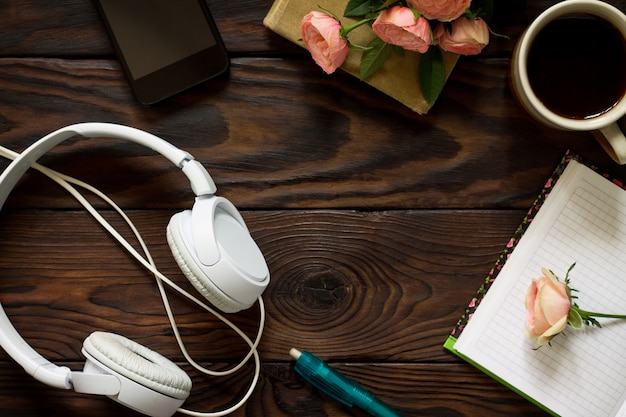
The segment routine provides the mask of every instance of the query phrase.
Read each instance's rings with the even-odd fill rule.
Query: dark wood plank
[[[22,59],[0,59],[0,104],[2,144],[19,151],[47,133],[69,124],[84,121],[102,121],[126,124],[150,131],[191,152],[208,167],[221,192],[239,206],[249,208],[287,207],[294,208],[363,208],[504,207],[527,208],[567,148],[571,148],[620,177],[626,177],[626,168],[615,166],[589,133],[558,132],[535,124],[515,104],[506,85],[507,60],[489,59],[460,64],[430,116],[424,118],[345,74],[321,80],[314,64],[293,59],[236,59],[229,77],[179,96],[158,107],[149,109],[136,105],[116,64],[110,61]],[[163,158],[126,142],[100,142],[93,140],[55,149],[51,166],[91,182],[105,174],[108,190],[124,207],[180,204],[179,193],[189,188],[185,178]],[[61,203],[44,193],[45,201],[35,202],[21,194],[19,201],[45,206]],[[519,157],[534,149],[542,149],[530,158]],[[148,202],[152,190],[159,190],[159,197]]]
[[[266,293],[268,320],[262,351],[267,360],[285,360],[290,347],[297,345],[313,350],[322,356],[351,361],[451,361],[451,357],[442,351],[441,345],[524,214],[519,211],[459,211],[396,211],[371,213],[324,211],[244,212],[254,236],[265,253],[273,279]],[[88,215],[82,212],[7,210],[0,220],[1,302],[24,337],[35,340],[52,360],[76,360],[83,338],[96,329],[116,331],[180,360],[152,277],[111,240]],[[236,358],[246,348],[234,335],[210,316],[173,295],[173,302],[190,344],[201,350],[202,360]],[[185,279],[178,270],[165,241],[164,230],[171,212],[158,210],[130,212],[147,241],[162,272],[185,285]],[[258,314],[255,308],[233,318],[251,334],[255,331]],[[221,342],[206,346],[202,342],[207,337]],[[473,235],[472,230],[484,230],[480,235]],[[76,323],[66,330],[68,323]]]
[[[17,1],[5,1],[0,4],[0,56],[43,56],[47,57],[104,56],[113,56],[114,52],[94,3],[90,0],[63,0],[53,3],[38,1],[21,2]],[[208,0],[207,2],[229,51],[233,55],[256,53],[275,54],[288,52],[304,55],[305,51],[265,29],[261,22],[272,4],[271,0],[256,0],[243,3]]]
[[[92,0],[62,0],[52,3],[40,0],[27,2],[11,0],[0,3],[0,56],[94,56],[113,55],[112,49]],[[244,2],[227,2],[216,0],[206,0],[230,53],[234,56],[257,54],[283,55],[287,53],[306,56],[306,52],[263,27],[262,22],[272,4],[272,0],[251,0]],[[495,14],[492,24],[493,30],[510,38],[493,38],[483,54],[491,56],[508,56],[513,44],[530,21],[546,8],[558,0],[494,0]],[[626,2],[622,0],[607,0],[626,12]]]
[[[487,416],[546,417],[546,413],[487,377],[466,366],[401,364],[395,365],[338,363],[334,365],[344,373],[355,379],[406,416],[446,416],[455,417],[479,415]],[[0,413],[7,417],[42,415],[50,417],[68,417],[89,415],[96,417],[108,417],[112,415],[122,417],[139,415],[104,397],[83,395],[48,388],[29,378],[24,378],[20,370],[0,364]],[[232,416],[281,416],[310,417],[321,416],[336,417],[349,415],[363,417],[369,416],[360,410],[347,408],[314,390],[294,372],[291,365],[283,363],[269,363],[264,366],[263,376],[256,391],[245,408],[236,412]],[[212,411],[225,407],[245,386],[245,381],[211,381],[206,378],[194,377],[195,390],[184,406],[199,411]],[[67,364],[74,367],[81,364]],[[34,392],[37,400],[32,400]]]

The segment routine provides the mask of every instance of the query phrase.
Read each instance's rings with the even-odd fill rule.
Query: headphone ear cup
[[[198,262],[187,248],[182,235],[183,222],[185,221],[184,217],[188,217],[192,214],[187,210],[176,214],[171,219],[166,229],[167,240],[174,258],[180,269],[193,286],[211,303],[220,310],[227,313],[234,313],[240,311],[243,307],[241,306],[221,291],[206,274],[198,264]]]
[[[89,355],[101,364],[122,376],[143,386],[166,396],[183,400],[189,396],[192,384],[191,379],[182,369],[165,357],[129,339],[117,334],[101,332],[94,332],[84,341],[83,348],[85,353]]]

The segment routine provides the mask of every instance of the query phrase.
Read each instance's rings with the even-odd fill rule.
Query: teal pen
[[[290,355],[296,360],[295,369],[302,377],[314,386],[331,397],[347,406],[351,407],[355,405],[375,417],[402,417],[402,415],[383,402],[374,395],[363,388],[322,361],[306,351],[301,352],[293,347],[290,351]]]

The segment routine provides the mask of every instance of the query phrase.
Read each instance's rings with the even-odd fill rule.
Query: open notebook
[[[603,328],[585,326],[583,331],[574,330],[569,326],[548,345],[535,350],[533,342],[526,338],[524,331],[526,314],[524,298],[531,279],[541,276],[541,267],[550,268],[561,280],[572,263],[577,264],[570,274],[571,286],[579,291],[577,303],[582,309],[615,314],[626,314],[626,192],[619,184],[609,180],[569,155],[555,172],[487,279],[446,342],[445,347],[554,415],[597,417],[615,416],[626,417],[626,320],[599,319]]]

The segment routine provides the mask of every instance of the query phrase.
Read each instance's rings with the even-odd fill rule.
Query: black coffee
[[[528,58],[528,74],[532,89],[545,106],[559,115],[574,119],[588,119],[599,115],[611,109],[626,94],[626,43],[621,33],[614,26],[602,19],[588,14],[572,14],[555,20],[547,24],[537,35],[530,50]]]

